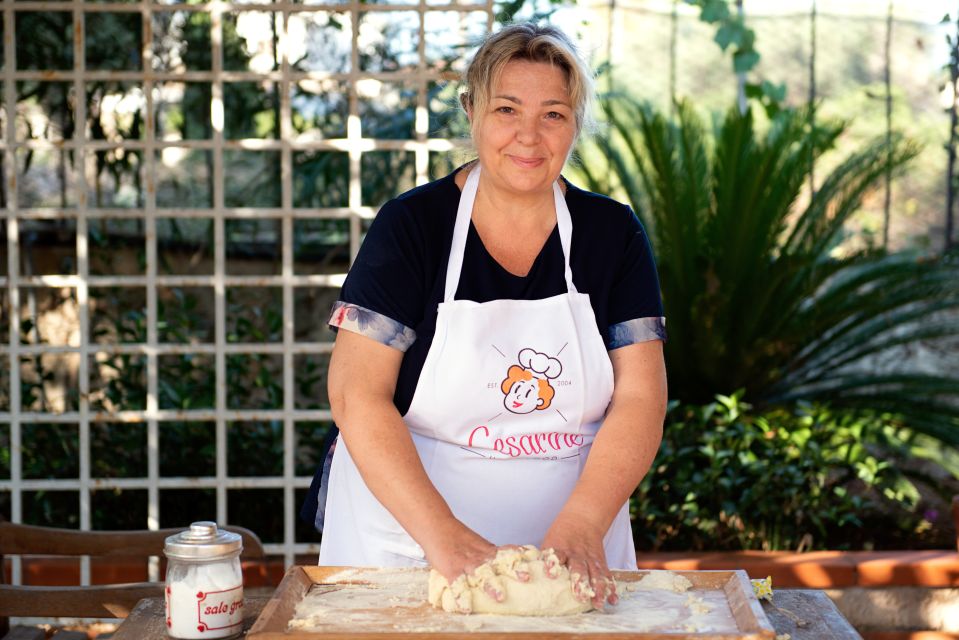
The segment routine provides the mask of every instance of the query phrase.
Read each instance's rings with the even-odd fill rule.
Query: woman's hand
[[[486,540],[458,521],[454,521],[438,527],[424,547],[426,558],[430,565],[445,577],[451,583],[462,574],[468,574],[482,564],[492,559],[496,552],[496,546]]]
[[[592,603],[596,609],[602,610],[607,602],[614,605],[618,602],[615,585],[607,564],[603,542],[604,532],[583,519],[570,516],[562,513],[554,522],[543,540],[543,549],[552,548],[561,564],[565,564],[570,572],[574,595],[582,602],[590,601],[589,588],[593,590]]]
[[[497,547],[458,521],[452,520],[436,527],[431,533],[429,541],[423,545],[427,560],[432,567],[446,578],[447,582],[451,584],[462,575],[472,573],[477,567],[490,560],[496,555]],[[483,589],[489,596],[498,602],[502,602],[505,597],[505,591],[502,584],[494,577],[483,582]]]
[[[605,419],[594,440],[582,473],[571,495],[551,526],[543,542],[543,548],[553,547],[560,561],[566,562],[571,574],[580,574],[595,593],[593,600],[594,606],[601,609],[606,601],[614,605],[618,600],[606,559],[603,540],[612,523],[650,467],[660,443],[667,396],[665,370],[661,340],[652,340],[614,349],[610,353],[614,374],[614,392]]]

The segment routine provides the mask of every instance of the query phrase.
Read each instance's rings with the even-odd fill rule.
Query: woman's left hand
[[[607,602],[613,605],[618,602],[615,584],[607,564],[603,542],[604,532],[582,519],[560,513],[543,540],[542,549],[553,549],[560,563],[565,564],[570,572],[574,595],[583,602],[590,600],[588,587],[593,590],[592,603],[596,609],[602,610]]]

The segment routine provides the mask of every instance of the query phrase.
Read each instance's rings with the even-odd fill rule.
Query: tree
[[[581,168],[590,188],[605,192],[620,187],[643,218],[657,255],[670,336],[666,350],[672,396],[685,402],[710,402],[716,393],[730,394],[744,387],[749,398],[760,403],[780,403],[803,399],[902,415],[907,425],[954,445],[959,443],[959,378],[924,373],[900,365],[881,370],[875,365],[904,344],[959,337],[954,315],[959,309],[959,256],[925,257],[908,253],[891,254],[880,248],[842,249],[843,225],[886,174],[887,166],[898,172],[919,151],[915,143],[896,135],[889,145],[884,136],[849,155],[824,181],[806,205],[798,205],[811,162],[832,147],[845,125],[831,122],[809,131],[806,109],[780,111],[762,137],[756,130],[752,113],[731,109],[710,136],[689,103],[680,103],[675,122],[650,107],[622,97],[604,102],[611,135],[597,138],[583,152],[608,155],[615,183]]]

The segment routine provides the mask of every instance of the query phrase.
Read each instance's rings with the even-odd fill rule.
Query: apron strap
[[[558,180],[553,183],[554,203],[556,212],[557,224],[564,257],[564,275],[567,286],[568,293],[573,294],[578,293],[573,281],[570,263],[572,227],[571,216]]]
[[[454,226],[453,237],[447,267],[445,286],[444,302],[452,302],[459,283],[470,221],[478,187],[481,168],[478,162],[470,172],[461,194]],[[553,183],[554,204],[559,234],[564,257],[564,277],[566,282],[568,293],[577,293],[573,280],[570,264],[570,253],[572,230],[571,216],[558,181]]]

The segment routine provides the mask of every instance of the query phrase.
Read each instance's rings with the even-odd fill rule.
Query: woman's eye
[[[506,106],[502,106],[497,108],[497,112],[506,114],[510,114],[514,111],[512,107]]]
[[[566,117],[564,115],[558,112],[552,111],[547,114],[547,118],[549,119],[560,120],[564,119]]]

